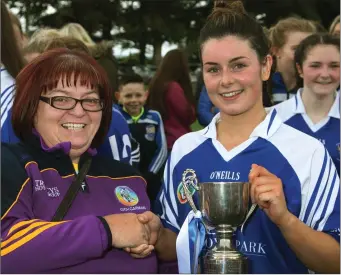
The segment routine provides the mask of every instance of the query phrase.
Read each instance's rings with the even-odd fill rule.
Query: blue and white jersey
[[[15,81],[12,77],[7,71],[4,67],[1,67],[1,96],[0,100],[1,104],[1,128],[2,128],[8,116],[8,112],[12,107],[14,98],[15,86]]]
[[[278,114],[286,124],[291,126],[321,141],[327,149],[337,169],[339,176],[340,174],[340,97],[339,92],[336,92],[335,100],[329,112],[327,117],[315,125],[306,113],[305,108],[301,96],[302,89],[299,89],[298,93],[294,97],[273,107],[277,110]]]
[[[103,144],[98,148],[98,152],[100,155],[104,155],[125,163],[132,164],[131,151],[131,137],[128,125],[125,119],[115,105],[114,105],[112,109],[112,118],[109,130],[106,138]]]
[[[229,151],[217,140],[216,124],[221,114],[216,115],[208,126],[201,131],[189,133],[178,139],[175,144],[166,165],[162,189],[159,194],[159,199],[162,206],[159,214],[164,227],[178,233],[191,209],[186,199],[181,181],[183,172],[187,169],[194,169],[199,182],[248,181],[248,176],[253,163],[260,165],[281,179],[286,199],[288,210],[313,229],[325,232],[339,241],[340,213],[339,177],[332,161],[327,151],[319,141],[283,123],[276,111],[272,110],[268,114],[265,120],[254,129],[248,140]],[[236,232],[235,244],[237,249],[249,258],[249,268],[251,273],[308,273],[308,269],[297,258],[286,242],[279,229],[259,207],[250,218],[241,235],[239,227]],[[198,195],[194,192],[193,197],[198,209]]]
[[[15,143],[19,141],[18,137],[14,133],[11,120],[11,113],[14,99],[15,89],[15,80],[9,74],[6,69],[2,67],[1,70],[1,93],[0,97],[1,107],[1,141],[8,143]]]
[[[125,111],[120,105],[119,110],[128,123],[131,134],[134,139],[139,143],[140,147],[140,159],[139,170],[142,172],[150,172],[154,174],[158,174],[161,170],[166,162],[167,156],[167,144],[163,121],[159,112],[157,111],[145,108],[143,109],[143,113],[137,121],[134,121],[130,114]]]

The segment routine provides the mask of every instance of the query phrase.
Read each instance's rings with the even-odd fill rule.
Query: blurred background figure
[[[205,86],[203,86],[200,95],[198,102],[197,113],[199,123],[203,126],[207,126],[211,121],[215,115],[219,112],[219,109],[213,105],[208,95],[207,90]]]
[[[161,181],[163,174],[164,165],[167,158],[167,143],[162,119],[160,113],[145,106],[148,96],[148,92],[144,84],[143,78],[136,74],[123,76],[120,80],[119,91],[115,93],[119,104],[119,110],[127,121],[132,137],[140,144],[140,161],[138,169],[146,180],[147,182],[147,193],[150,199],[152,205],[153,205],[161,186]]]
[[[46,46],[44,50],[45,51],[47,51],[53,49],[62,48],[66,48],[71,50],[75,50],[83,52],[89,55],[90,55],[90,51],[88,47],[81,41],[77,39],[70,37],[58,37],[50,39]]]
[[[118,91],[118,76],[117,63],[112,53],[112,49],[113,45],[112,42],[104,41],[100,43],[95,43],[91,38],[85,29],[80,24],[74,23],[70,23],[65,25],[60,29],[60,33],[64,36],[69,36],[77,39],[85,43],[89,49],[91,53],[92,57],[94,57],[99,64],[104,68],[107,74],[111,84],[113,91]]]
[[[297,72],[297,82],[301,88],[294,97],[275,106],[278,113],[287,124],[321,141],[325,146],[333,160],[340,175],[340,98],[337,89],[340,84],[340,45],[339,38],[331,34],[325,33],[323,34],[313,34],[302,41],[298,46],[295,52],[295,61]]]
[[[270,89],[274,104],[278,103],[288,99],[296,94],[298,87],[297,86],[294,62],[294,52],[300,42],[309,35],[317,31],[317,26],[311,21],[301,18],[289,17],[279,20],[274,26],[270,28],[268,36],[271,43],[272,49],[271,48],[274,60],[274,72],[271,79],[268,83],[268,89]]]
[[[13,26],[14,32],[16,39],[17,42],[19,46],[19,48],[23,48],[27,44],[28,40],[26,36],[23,32],[21,24],[19,18],[10,11],[10,13],[9,11],[10,16]]]
[[[183,135],[191,131],[190,125],[196,120],[195,111],[195,100],[192,88],[189,71],[187,58],[185,54],[182,50],[176,49],[168,52],[163,59],[153,79],[152,79],[148,89],[149,93],[149,97],[147,101],[147,106],[152,109],[157,110],[161,115],[164,121],[168,150],[171,150],[175,141]]]
[[[49,28],[41,28],[43,29],[39,29],[33,33],[27,44],[23,49],[23,53],[27,62],[30,62],[35,58],[41,54],[46,51],[46,47],[49,42],[53,39],[62,37],[61,36],[61,35],[57,29]]]
[[[329,33],[334,34],[332,35],[340,36],[340,15],[338,15],[333,21],[330,26],[329,31]]]
[[[11,123],[9,117],[9,112],[12,107],[15,93],[15,79],[21,70],[25,65],[25,61],[22,54],[21,46],[22,44],[20,32],[20,27],[17,26],[18,20],[11,21],[17,17],[11,16],[3,0],[1,2],[1,33],[2,37],[1,42],[1,99],[0,97],[1,105],[1,136],[2,140],[8,139],[8,135],[12,135]]]

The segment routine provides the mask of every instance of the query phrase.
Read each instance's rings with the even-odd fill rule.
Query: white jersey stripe
[[[319,175],[318,178],[317,183],[311,182],[312,186],[309,188],[314,190],[307,190],[310,191],[307,195],[310,197],[310,200],[305,203],[302,208],[300,218],[304,218],[301,220],[308,225],[308,220],[314,203],[314,199],[316,198],[319,186],[322,181],[325,174],[325,169],[328,161],[327,156],[324,151],[324,155],[322,167],[319,171]],[[313,173],[318,173],[318,171],[312,170]],[[313,180],[316,177],[312,177]],[[302,194],[304,190],[302,190]],[[315,154],[314,157],[316,157]]]
[[[329,168],[328,177],[326,181],[323,185],[321,185],[320,189],[324,189],[323,190],[319,198],[320,199],[315,201],[316,205],[316,208],[313,214],[311,221],[311,226],[313,229],[320,218],[322,214],[323,210],[328,203],[327,198],[332,187],[335,172],[334,168],[332,171],[333,166],[333,162],[329,159]]]
[[[324,228],[327,221],[330,216],[329,212],[330,213],[332,213],[333,208],[334,208],[337,197],[340,191],[340,188],[339,179],[337,175],[337,173],[335,170],[334,177],[332,183],[332,189],[330,189],[330,194],[327,199],[328,204],[327,205],[324,210],[320,218],[323,217],[321,221],[315,225],[315,230],[322,231]],[[328,215],[325,214],[328,213]]]

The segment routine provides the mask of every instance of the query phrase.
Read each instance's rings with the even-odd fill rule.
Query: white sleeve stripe
[[[164,200],[167,201],[168,209],[174,217],[177,217],[177,208],[175,210],[174,207],[177,207],[176,201],[174,206],[174,201],[173,203],[171,194],[169,194],[167,187],[171,188],[173,189],[172,180],[172,176],[170,172],[170,162],[171,156],[170,156],[167,164],[165,169],[164,176],[164,183],[171,183],[167,186],[167,184],[163,184],[164,190]],[[171,204],[168,203],[169,199],[171,202]]]
[[[323,197],[321,196],[311,222],[311,227],[314,228],[315,228],[316,223],[321,219],[321,216],[324,209],[325,208],[328,206],[329,202],[328,200],[327,202],[327,197],[329,196],[330,192],[333,188],[333,185],[335,177],[335,171],[332,172],[334,172],[332,176],[330,173],[328,180],[325,185],[324,188],[323,193]]]
[[[315,185],[315,187],[313,192],[310,196],[310,200],[309,203],[305,203],[305,204],[301,210],[300,218],[306,225],[310,213],[314,203],[314,198],[315,200],[318,191],[319,183],[321,182],[324,175],[327,162],[327,156],[325,151],[323,163],[317,182],[318,183],[311,183]]]
[[[171,200],[171,203],[174,208],[175,215],[178,216],[178,211],[176,199],[174,189],[173,176],[172,178],[173,173],[170,174],[170,179],[169,183],[170,183],[169,187],[169,191],[168,194]],[[177,187],[179,185],[175,183]],[[175,169],[172,169],[172,173],[173,171]]]
[[[160,201],[162,208],[162,212],[161,219],[165,220],[166,222],[179,230],[180,230],[180,228],[172,211],[165,197],[164,191],[163,190],[160,196]]]
[[[6,95],[2,94],[1,95],[1,109],[4,109],[5,108],[13,101],[14,97],[14,91],[15,87],[13,86],[11,91],[10,88],[12,87],[9,87],[6,91],[8,90],[8,92],[6,92]]]
[[[159,201],[162,209],[162,214],[160,216],[161,219],[165,220],[165,216],[164,203],[163,204],[164,198],[164,191],[162,191],[159,197]]]
[[[15,84],[12,84],[2,91],[1,92],[0,96],[1,100],[2,103],[5,99],[4,98],[6,95],[6,99],[9,95],[13,95],[13,92],[15,88]]]
[[[1,112],[1,129],[6,120],[8,116],[8,114],[13,105],[13,103],[14,99],[12,97],[12,101],[7,105],[5,110],[2,109]]]
[[[164,185],[163,183],[164,191],[162,192],[168,192],[168,184],[165,183],[168,183],[169,168],[171,156],[170,155],[166,163],[166,165],[164,170],[163,179]]]
[[[324,170],[326,171],[327,169],[328,173],[324,173],[322,180],[316,185],[314,192],[314,194],[316,189],[318,186],[318,192],[310,198],[310,202],[314,200],[314,203],[312,209],[310,210],[308,219],[306,224],[312,227],[313,219],[316,214],[316,212],[319,212],[319,210],[322,204],[327,202],[323,200],[324,196],[325,196],[327,187],[328,187],[328,183],[330,175],[332,163],[329,157],[327,160],[327,167],[329,168]],[[327,155],[326,153],[325,156]]]
[[[335,202],[337,198],[337,196],[339,192],[340,185],[337,181],[338,179],[337,172],[335,171],[333,180],[331,184],[332,184],[332,188],[330,188],[330,190],[329,194],[327,198],[327,202],[328,202],[325,206],[323,211],[319,219],[319,220],[314,227],[315,230],[322,231],[328,219],[334,208]]]

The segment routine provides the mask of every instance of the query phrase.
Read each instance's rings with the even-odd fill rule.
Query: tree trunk
[[[107,40],[112,40],[111,32],[112,26],[112,22],[109,20],[105,20],[104,24],[103,25],[103,30],[102,39]]]
[[[25,31],[24,31],[27,35],[29,32],[29,27],[31,23],[30,20],[30,16],[27,5],[25,5],[25,11],[24,15],[25,21]]]
[[[146,49],[146,37],[142,35],[140,40],[139,42],[139,46],[140,50],[139,57],[140,65],[145,65],[146,61],[146,55],[145,57]]]
[[[154,49],[153,56],[154,63],[157,67],[158,66],[162,59],[161,51],[162,47],[163,41],[157,40],[153,43],[153,51]]]

